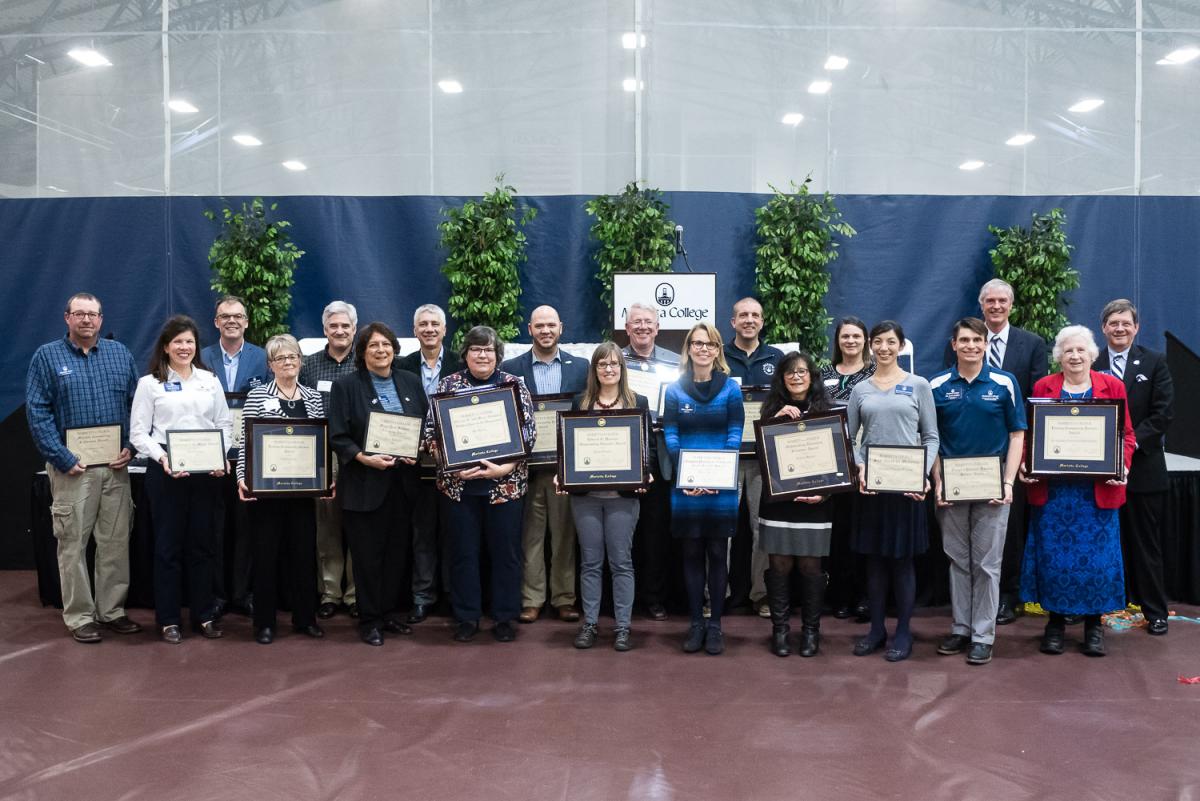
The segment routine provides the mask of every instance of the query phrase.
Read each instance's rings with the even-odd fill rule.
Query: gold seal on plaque
[[[605,419],[604,418],[600,418],[597,422],[597,426],[600,427],[605,427],[607,423]]]
[[[1072,407],[1070,411],[1070,415],[1077,416],[1080,412],[1080,411],[1079,407]]]
[[[477,404],[480,402],[479,397],[476,395],[471,397],[470,402],[473,404]]]

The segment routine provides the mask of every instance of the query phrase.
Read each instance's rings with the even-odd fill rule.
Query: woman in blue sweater
[[[682,649],[691,654],[703,648],[713,656],[724,650],[721,620],[727,581],[727,543],[736,531],[738,496],[736,491],[674,488],[671,497],[673,535],[682,540],[684,572],[692,624]],[[729,377],[718,330],[706,323],[699,323],[689,331],[681,358],[681,378],[666,390],[663,423],[666,445],[671,458],[677,463],[680,449],[739,449],[743,430],[744,412],[739,385]],[[706,628],[702,614],[706,567],[711,614]]]

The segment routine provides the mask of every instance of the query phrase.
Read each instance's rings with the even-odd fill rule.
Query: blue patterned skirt
[[[1118,509],[1100,509],[1095,503],[1093,482],[1078,480],[1051,480],[1048,501],[1044,506],[1034,507],[1026,544],[1021,581],[1021,592],[1023,600],[1039,603],[1045,610],[1066,614],[1101,614],[1125,608],[1125,595]]]

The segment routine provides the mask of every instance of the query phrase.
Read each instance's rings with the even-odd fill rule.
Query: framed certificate
[[[657,365],[648,361],[626,358],[627,378],[630,388],[636,393],[646,397],[650,407],[650,415],[652,422],[657,422],[663,412],[665,389],[678,378],[678,371],[673,368]]]
[[[868,491],[880,493],[924,493],[927,472],[925,468],[925,448],[921,446],[892,446],[868,445],[865,449],[865,486]]]
[[[516,381],[502,384],[435,394],[430,398],[434,408],[434,418],[437,429],[439,462],[442,470],[460,470],[480,465],[485,459],[496,464],[525,459],[529,452],[522,436],[523,411],[520,404]]]
[[[370,411],[363,449],[368,454],[383,454],[413,459],[417,459],[424,421],[423,417],[383,411]]]
[[[949,457],[944,456],[940,458],[943,501],[951,503],[960,503],[986,501],[1004,498],[1002,463],[1001,456],[961,457]]]
[[[65,429],[65,445],[85,468],[100,467],[106,466],[120,458],[122,435],[121,426],[116,424],[71,428]]]
[[[799,419],[783,417],[755,421],[755,432],[764,489],[769,501],[784,501],[798,496],[817,493],[826,494],[848,491],[854,489],[853,460],[844,411],[840,409]]]
[[[557,465],[559,486],[569,492],[580,492],[610,490],[635,490],[646,486],[649,478],[648,462],[650,421],[647,411],[634,409],[619,410],[565,411],[558,414],[557,436],[558,452]]]
[[[248,393],[241,393],[225,392],[225,399],[232,418],[231,437],[232,441],[231,449],[239,449],[243,447],[243,430],[242,419],[243,409]]]
[[[226,454],[221,429],[204,429],[202,430],[167,430],[166,435],[166,447],[171,471],[195,473],[221,471],[227,469]]]
[[[559,412],[570,410],[574,396],[570,393],[555,394],[532,396],[535,422],[535,439],[527,461],[530,466],[542,466],[555,465],[558,461],[557,438],[557,416]]]
[[[769,393],[769,386],[743,386],[741,390],[744,412],[744,421],[740,455],[752,458],[757,452],[757,444],[755,422],[760,419],[762,407]]]
[[[1068,400],[1052,399],[1029,399],[1027,403],[1029,427],[1029,442],[1026,459],[1026,473],[1034,477],[1075,477],[1097,479],[1122,479],[1125,474],[1123,455],[1123,430],[1125,415],[1125,399]]]
[[[332,474],[331,454],[328,438],[328,424],[325,418],[245,418],[246,437],[245,446],[246,470],[245,480],[250,494],[256,497],[328,497],[331,493],[330,486]]]
[[[737,490],[739,482],[739,452],[735,450],[681,449],[676,470],[676,487],[682,489],[692,489]]]

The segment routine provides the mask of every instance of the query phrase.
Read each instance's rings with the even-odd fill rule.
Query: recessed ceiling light
[[[55,192],[60,193],[68,193],[68,190],[58,187],[54,185],[45,185],[44,189]]]
[[[1020,133],[1009,138],[1005,143],[1006,145],[1013,146],[1022,146],[1027,144],[1035,139],[1035,135],[1027,133]]]
[[[262,145],[261,140],[249,134],[237,134],[232,137],[233,141],[245,147],[256,147]]]
[[[1172,51],[1156,63],[1160,65],[1179,65],[1187,63],[1195,59],[1200,56],[1200,48],[1194,47],[1184,47]]]
[[[836,55],[829,55],[824,64],[824,69],[829,70],[842,70],[846,68],[849,62],[847,58]]]
[[[983,167],[985,163],[979,160],[971,159],[964,162],[957,166],[960,170],[967,171],[972,171],[977,170]]]
[[[621,39],[623,49],[631,50],[646,47],[646,36],[644,33],[640,34],[635,32],[624,32]]]
[[[282,162],[282,166],[291,171],[304,171],[308,169],[306,165],[302,162],[297,160],[288,160]]]
[[[1070,106],[1068,110],[1073,113],[1088,113],[1098,108],[1104,104],[1105,100],[1096,98],[1085,98]]]
[[[627,78],[622,81],[622,87],[625,92],[633,92],[644,88],[644,81],[639,81],[634,78]]]
[[[463,93],[463,86],[459,81],[451,79],[438,81],[438,86],[444,93],[451,94]]]
[[[790,112],[784,114],[781,119],[781,122],[786,125],[797,126],[804,120],[804,114],[797,112]]]
[[[66,55],[87,67],[112,66],[111,62],[103,55],[94,49],[88,48],[77,48],[70,50]]]
[[[186,100],[180,99],[173,99],[168,102],[168,107],[175,112],[187,114],[197,113],[199,109],[191,103]]]
[[[816,80],[809,84],[807,91],[813,94],[824,94],[829,92],[832,86],[832,82],[825,80]]]

